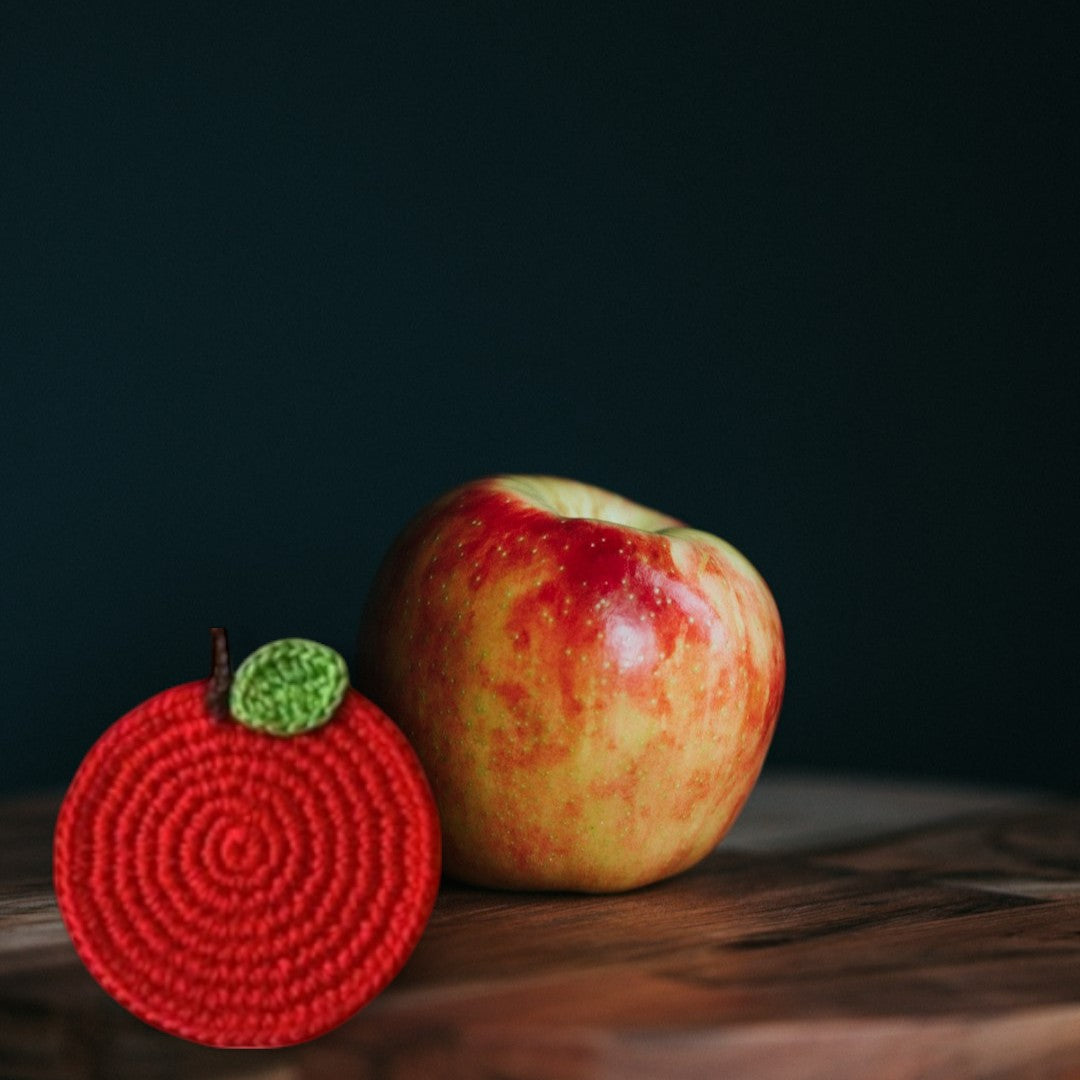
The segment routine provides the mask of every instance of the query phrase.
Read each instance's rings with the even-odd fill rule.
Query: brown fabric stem
[[[212,627],[210,631],[211,637],[211,672],[205,700],[208,710],[215,719],[223,721],[229,717],[229,693],[232,681],[232,671],[226,630],[222,627]]]

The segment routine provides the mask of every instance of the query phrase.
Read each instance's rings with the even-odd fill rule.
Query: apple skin
[[[414,745],[431,782],[443,825],[443,856],[446,873],[470,884],[507,889],[612,892],[643,886],[683,871],[703,858],[729,829],[760,773],[779,713],[785,678],[785,650],[779,613],[768,587],[748,561],[726,542],[599,488],[555,477],[502,475],[480,479],[452,490],[421,511],[395,541],[378,572],[362,618],[358,643],[358,685],[394,719]]]

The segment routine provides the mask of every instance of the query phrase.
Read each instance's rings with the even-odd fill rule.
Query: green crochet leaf
[[[289,737],[310,731],[326,723],[332,717],[350,684],[346,662],[336,651],[315,641],[299,638],[285,638],[266,644],[247,657],[237,670],[232,682],[229,699],[229,710],[235,719],[251,728],[281,737]]]

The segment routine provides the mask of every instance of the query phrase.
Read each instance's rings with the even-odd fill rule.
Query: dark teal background
[[[0,361],[4,697],[0,725],[0,789],[62,785],[109,722],[157,690],[206,674],[209,625],[228,625],[237,659],[274,636],[313,636],[350,654],[360,607],[384,548],[413,511],[452,484],[495,471],[550,471],[603,485],[727,537],[753,560],[773,588],[787,627],[790,675],[772,763],[1077,788],[1076,349],[1076,112],[1069,97],[1076,29],[1070,6],[905,5],[605,4],[575,8],[497,4],[25,4],[4,5],[0,38]]]

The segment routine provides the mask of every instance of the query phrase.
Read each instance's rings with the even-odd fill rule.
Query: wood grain
[[[6,1080],[98,1077],[256,1077],[271,1080],[325,1077],[765,1077],[1080,1078],[1080,806],[1028,796],[864,781],[766,776],[729,839],[700,866],[674,880],[629,894],[606,897],[497,893],[445,883],[427,933],[404,971],[385,993],[337,1032],[304,1046],[273,1052],[215,1051],[160,1034],[127,1014],[97,987],[75,958],[52,899],[48,863],[56,796],[25,799],[0,807],[0,1075]]]

